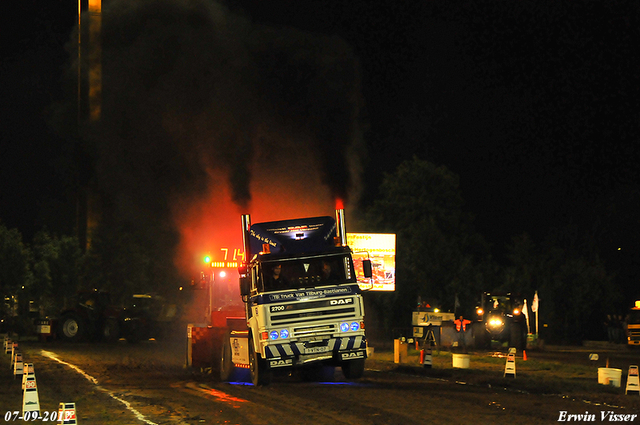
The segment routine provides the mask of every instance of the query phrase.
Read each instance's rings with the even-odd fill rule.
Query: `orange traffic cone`
[[[523,350],[523,361],[527,361],[527,359],[526,350]]]

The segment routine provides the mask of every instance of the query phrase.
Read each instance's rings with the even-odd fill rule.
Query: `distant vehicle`
[[[509,293],[492,293],[486,292],[481,295],[480,305],[476,308],[476,321],[473,325],[473,330],[476,347],[487,348],[491,347],[491,341],[508,342],[509,346],[521,350],[526,349],[527,334],[526,319],[521,309],[522,305],[520,298]]]
[[[631,308],[628,313],[627,323],[626,328],[628,345],[631,347],[634,346],[640,346],[640,300],[636,300],[634,307]]]
[[[456,318],[454,313],[446,312],[441,312],[439,308],[433,307],[429,304],[425,302],[415,308],[412,313],[412,336],[425,343],[429,342],[433,345],[441,345],[441,332],[440,328],[446,323],[452,323]]]
[[[173,311],[161,296],[146,294],[134,294],[124,307],[113,306],[109,293],[100,291],[86,291],[77,294],[72,307],[61,312],[58,320],[54,325],[59,339],[70,342],[81,341],[105,341],[109,342],[124,338],[130,342],[137,342],[141,340],[159,336],[162,330],[161,323],[175,316],[175,307]]]

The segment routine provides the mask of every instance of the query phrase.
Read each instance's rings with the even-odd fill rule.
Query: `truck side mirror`
[[[364,259],[362,265],[363,263],[363,270],[365,278],[369,278],[368,279],[372,278],[373,274],[372,273],[372,267],[371,260],[367,259]]]
[[[242,276],[244,277],[240,277],[239,281],[240,287],[240,293],[242,297],[246,297],[250,294],[251,278],[250,276]]]

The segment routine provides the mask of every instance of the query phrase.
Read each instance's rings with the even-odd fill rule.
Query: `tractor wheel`
[[[128,343],[136,344],[143,340],[148,339],[146,326],[144,322],[138,318],[131,318],[125,322],[128,325],[123,330],[122,335],[126,339]]]
[[[60,321],[60,326],[59,333],[62,340],[70,342],[75,342],[83,340],[87,335],[86,322],[82,317],[75,313],[66,313]]]
[[[354,360],[346,361],[342,363],[342,369],[344,376],[348,379],[358,379],[362,377],[364,372],[365,363],[365,359],[356,359]]]
[[[106,320],[103,330],[103,337],[106,342],[117,342],[120,336],[120,332],[119,325],[117,319],[111,318]]]
[[[249,342],[249,356],[250,368],[252,383],[256,386],[266,386],[270,383],[271,377],[271,371],[267,369],[266,361],[262,358],[260,354],[256,352],[253,346],[253,342],[250,337]]]
[[[232,361],[232,356],[230,340],[230,335],[231,334],[227,333],[224,338],[222,345],[220,364],[220,379],[224,382],[230,381],[234,379],[235,375],[236,369]]]

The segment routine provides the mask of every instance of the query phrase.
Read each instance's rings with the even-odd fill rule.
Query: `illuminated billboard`
[[[396,234],[388,234],[353,233],[347,233],[347,242],[353,252],[354,265],[358,281],[363,288],[370,283],[365,279],[362,267],[362,259],[371,259],[373,275],[373,286],[372,290],[379,291],[395,291],[395,264]]]

